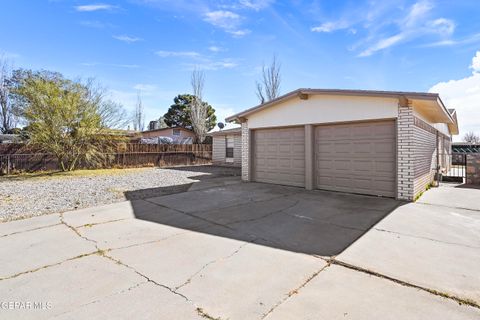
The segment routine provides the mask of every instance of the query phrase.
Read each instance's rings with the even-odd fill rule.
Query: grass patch
[[[111,169],[85,169],[66,172],[58,171],[48,171],[29,173],[21,173],[14,175],[8,176],[4,176],[0,177],[0,180],[9,181],[35,180],[52,179],[72,178],[77,177],[89,177],[104,176],[121,175],[143,171],[149,168],[127,168],[125,169],[113,168]]]
[[[414,199],[414,203],[415,202],[427,191],[433,187],[433,182],[430,182],[426,187],[424,191],[423,191],[418,194],[417,195]]]

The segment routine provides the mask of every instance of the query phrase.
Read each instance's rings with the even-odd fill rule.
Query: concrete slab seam
[[[360,272],[367,274],[393,282],[399,284],[403,286],[409,287],[424,291],[434,295],[442,297],[446,299],[452,300],[456,302],[460,305],[467,305],[475,308],[480,309],[480,304],[472,300],[462,298],[446,293],[436,290],[417,285],[401,280],[388,276],[382,274],[371,270],[360,267],[335,259],[331,259],[331,264],[333,264],[347,268],[355,271]]]

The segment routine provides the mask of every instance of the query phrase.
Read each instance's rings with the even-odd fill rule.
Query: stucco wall
[[[249,129],[270,127],[299,125],[334,122],[366,120],[377,119],[387,119],[396,118],[398,114],[398,99],[393,98],[373,97],[360,97],[331,95],[311,95],[306,101],[296,97],[260,111],[248,116],[248,125]]]

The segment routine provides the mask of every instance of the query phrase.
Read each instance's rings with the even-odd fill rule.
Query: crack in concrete
[[[356,271],[371,275],[380,278],[408,287],[417,289],[438,296],[451,300],[455,301],[461,305],[467,305],[475,308],[480,309],[480,304],[475,301],[468,299],[463,298],[450,294],[436,290],[414,284],[398,279],[367,269],[360,267],[335,259],[330,259],[330,263]]]
[[[30,229],[14,232],[0,236],[0,238],[6,237],[14,235],[21,234],[28,232],[44,229],[60,225],[62,224],[61,222],[53,224],[44,226],[43,226]]]
[[[292,208],[296,206],[300,201],[301,200],[297,200],[291,205],[284,208],[279,209],[268,213],[262,216],[255,218],[246,219],[242,220],[239,220],[227,223],[227,225],[232,225],[240,223],[251,222],[261,220],[270,216],[274,215],[278,213],[283,213],[288,215],[289,214],[282,212],[284,211]]]
[[[184,295],[180,293],[175,291],[176,290],[166,285],[161,284],[152,279],[145,275],[140,272],[133,267],[126,264],[119,260],[112,257],[108,255],[104,252],[103,251],[100,255],[106,258],[133,271],[140,276],[145,279],[149,282],[155,284],[155,285],[163,288],[168,290],[172,293],[181,297],[186,301],[192,303],[194,303]]]
[[[122,219],[117,219],[105,221],[94,223],[89,223],[75,227],[76,228],[86,228],[95,226],[100,225],[106,224],[114,222],[122,221],[132,219],[130,218],[120,218]],[[63,217],[63,214],[62,215]]]
[[[173,208],[160,204],[153,202],[147,199],[142,200],[160,207],[175,211],[193,218],[198,219],[202,221],[210,223],[218,226],[225,227],[232,230],[234,230],[227,226],[205,218],[197,216],[191,213],[186,212],[178,209]],[[140,219],[147,218],[145,217],[140,217]]]
[[[109,251],[125,249],[134,247],[146,245],[161,242],[167,240],[171,238],[186,234],[191,231],[183,231],[185,232],[181,232],[170,235],[163,238],[137,243],[132,244],[124,246],[119,247],[115,247],[103,249],[106,251]]]
[[[467,208],[463,207],[450,206],[444,205],[427,203],[423,202],[415,202],[415,204],[423,205],[427,206],[444,207],[442,208],[457,209],[461,210],[472,211],[478,213],[480,213],[480,210],[476,209]]]
[[[60,317],[78,309],[94,304],[98,303],[104,300],[115,296],[131,290],[137,288],[146,283],[148,283],[148,281],[144,281],[138,283],[134,285],[116,292],[112,293],[95,300],[79,305],[79,306],[72,310],[68,310],[66,311],[53,316],[52,319],[54,319]]]
[[[187,278],[187,280],[183,283],[175,288],[175,290],[177,290],[191,283],[191,282],[195,276],[196,276],[209,266],[216,263],[217,262],[222,260],[226,260],[230,258],[236,254],[244,247],[253,242],[246,242],[241,245],[233,252],[227,256],[221,257],[210,261],[205,264],[197,271]]]
[[[268,311],[262,315],[261,319],[264,319],[270,314],[277,308],[284,303],[291,297],[294,295],[299,293],[299,291],[303,288],[311,281],[320,274],[320,273],[331,265],[328,261],[327,264],[312,274],[303,282],[296,288],[290,291],[283,299],[279,301]]]
[[[478,246],[472,246],[464,244],[457,243],[444,241],[427,237],[419,236],[393,231],[388,230],[374,227],[373,229],[380,232],[390,233],[412,238],[419,239],[427,240],[439,243],[464,247],[475,249],[480,249],[480,247]]]
[[[84,236],[74,227],[68,224],[64,221],[63,213],[60,214],[60,219],[61,223],[67,227],[71,230],[78,236],[83,239],[87,241],[92,242],[97,250],[97,251],[101,251],[101,250],[98,246],[97,241],[88,238]]]
[[[210,320],[222,320],[222,318],[220,317],[216,317],[212,316],[202,308],[201,307],[197,307],[196,310],[198,315],[202,317],[203,318]]]
[[[21,272],[18,273],[7,277],[0,278],[0,281],[12,279],[25,274],[34,273],[41,270],[60,265],[66,262],[82,258],[88,256],[96,254],[98,254],[100,251],[97,250],[92,252],[83,254],[73,257],[67,259],[59,262],[47,265],[42,266],[37,268]]]
[[[143,201],[168,209],[184,214],[191,217],[199,219],[206,222],[211,223],[215,225],[227,228],[231,230],[235,230],[228,226],[232,223],[222,224],[212,220],[204,218],[195,214],[211,211],[211,209],[202,210],[189,213],[184,211],[151,201],[150,200],[151,198],[148,199],[143,199]],[[236,207],[243,206],[249,203],[258,203],[265,202],[281,198],[289,197],[293,194],[283,194],[278,196],[274,196],[268,199],[264,199],[255,201],[250,196],[245,203],[237,204],[239,203],[228,206],[222,207],[216,209],[223,209],[221,210],[230,209]],[[289,209],[285,208],[281,210]]]

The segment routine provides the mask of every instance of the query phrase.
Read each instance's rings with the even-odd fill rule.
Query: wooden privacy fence
[[[203,164],[207,164],[211,163],[212,155],[212,145],[153,145],[131,144],[118,145],[117,152],[113,153],[106,153],[104,163],[100,165],[100,168],[120,168],[149,166],[158,166],[162,167],[169,166]],[[0,172],[3,174],[10,174],[18,172],[30,172],[55,170],[59,168],[58,160],[52,155],[43,153],[35,152],[35,150],[25,146],[16,146],[12,145],[6,146],[0,145]],[[99,168],[99,164],[94,164],[83,161],[78,164],[77,168],[82,169],[86,169]]]

